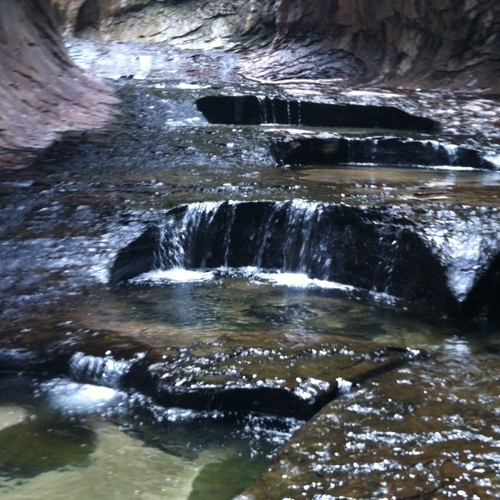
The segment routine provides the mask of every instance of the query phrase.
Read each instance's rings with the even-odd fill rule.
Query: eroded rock
[[[165,42],[191,49],[228,48],[254,43],[258,45],[274,36],[274,0],[255,0],[251,2],[237,2],[224,0],[216,2],[204,2],[197,0],[185,2],[172,1],[162,2],[153,2],[142,0],[113,1],[91,0],[58,0],[56,3],[61,21],[66,33],[72,35],[87,36],[94,35],[106,40]]]
[[[0,166],[18,166],[29,163],[38,150],[48,147],[61,133],[72,131],[83,131],[107,125],[113,117],[112,105],[118,102],[109,88],[86,74],[71,62],[62,43],[56,21],[52,15],[51,2],[44,0],[5,0],[0,11],[0,73],[2,77],[2,85],[0,89]]]
[[[377,82],[385,84],[428,87],[445,85],[459,89],[462,85],[498,88],[494,76],[498,71],[498,60],[494,55],[499,51],[500,39],[497,20],[500,16],[499,5],[493,0],[475,0],[468,2],[452,0],[443,3],[391,0],[324,1],[276,0],[277,37],[272,48],[263,52],[258,66],[247,65],[248,72],[261,77],[288,78],[306,74],[309,78],[337,78]]]

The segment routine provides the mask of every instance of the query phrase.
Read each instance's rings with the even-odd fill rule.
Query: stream
[[[500,145],[498,96],[375,89],[324,88],[312,85],[264,86],[237,79],[237,55],[69,39],[68,50],[77,63],[110,82],[121,99],[117,119],[108,130],[59,140],[28,169],[0,171],[0,496],[6,500],[167,498],[197,500],[315,498],[460,498],[500,498],[500,316],[498,307],[500,262]]]

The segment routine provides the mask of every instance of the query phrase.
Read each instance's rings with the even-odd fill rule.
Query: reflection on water
[[[231,498],[257,479],[268,466],[269,458],[301,422],[291,420],[271,421],[254,416],[237,423],[222,422],[217,414],[203,416],[192,411],[158,408],[137,394],[129,395],[110,389],[58,379],[41,383],[21,377],[1,379],[0,424],[0,497],[6,500],[102,500],[131,498],[148,499],[161,498],[219,500]],[[261,434],[249,430],[260,425],[250,422],[253,417],[260,421]]]

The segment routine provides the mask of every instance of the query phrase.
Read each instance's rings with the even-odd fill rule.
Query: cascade
[[[195,268],[204,269],[218,267],[253,267],[309,274],[312,266],[323,270],[321,278],[327,278],[329,260],[327,256],[328,242],[328,234],[321,236],[317,230],[323,210],[323,204],[298,200],[284,202],[257,204],[258,210],[254,214],[254,224],[248,225],[239,224],[248,203],[222,202],[195,203],[187,205],[181,220],[177,220],[175,214],[167,218],[159,233],[158,244],[155,255],[155,268],[163,270],[177,268],[191,269]],[[250,252],[242,252],[238,249],[244,245]]]
[[[119,386],[121,379],[128,371],[130,367],[130,362],[116,360],[110,356],[100,357],[85,354],[78,352],[72,356],[69,366],[69,373],[72,379],[78,382],[89,383],[112,388],[116,388]]]
[[[206,227],[210,227],[221,203],[211,202],[193,203],[188,206],[183,218],[180,223],[172,217],[168,217],[159,232],[158,247],[155,253],[154,260],[154,269],[160,269],[186,268],[186,263],[192,259],[195,251],[196,240],[200,237],[200,228]],[[206,255],[199,267],[206,267]]]
[[[403,300],[410,300],[414,309],[448,311],[452,315],[456,314],[457,303],[449,288],[447,270],[443,265],[440,254],[426,240],[417,234],[414,223],[403,213],[390,208],[353,206],[295,199],[281,202],[263,201],[255,202],[235,201],[195,203],[174,208],[165,214],[165,219],[160,225],[150,228],[118,253],[110,275],[110,283],[115,285],[153,271],[185,270],[192,271],[234,270],[255,275],[293,273],[312,280],[319,280],[373,294],[381,293]]]

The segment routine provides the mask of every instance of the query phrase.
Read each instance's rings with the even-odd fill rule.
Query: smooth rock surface
[[[0,166],[20,167],[29,163],[39,150],[48,147],[56,138],[69,131],[85,131],[107,125],[113,117],[113,106],[117,101],[109,87],[87,75],[68,58],[57,24],[52,12],[50,0],[4,0],[0,12],[0,71],[2,82],[0,93]]]

